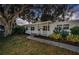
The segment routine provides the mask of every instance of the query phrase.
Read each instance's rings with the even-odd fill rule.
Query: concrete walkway
[[[27,38],[32,40],[39,41],[39,42],[49,44],[49,45],[56,46],[67,49],[72,51],[75,52],[79,53],[79,47],[67,44],[63,43],[56,42],[48,40],[42,39],[35,37],[31,36],[27,36]]]

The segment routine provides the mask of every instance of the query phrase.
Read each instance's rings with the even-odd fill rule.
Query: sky
[[[72,17],[73,20],[76,19],[78,20],[79,18],[79,4],[78,4],[71,10],[75,11],[75,12]],[[73,3],[73,5],[74,5],[74,4]]]
[[[79,11],[79,4],[78,4],[72,9],[75,11]],[[73,5],[74,5],[74,4],[73,3]]]

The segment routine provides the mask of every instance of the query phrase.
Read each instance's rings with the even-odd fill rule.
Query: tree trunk
[[[7,37],[5,36],[11,35],[12,31],[12,30],[9,25],[6,25],[4,26],[5,30],[4,36]]]
[[[13,17],[10,21],[9,19],[7,23],[6,19],[2,18],[0,19],[2,19],[1,22],[5,25],[3,25],[5,29],[4,35],[5,37],[12,34],[13,24],[15,27],[14,23],[15,25],[15,21],[16,17]]]

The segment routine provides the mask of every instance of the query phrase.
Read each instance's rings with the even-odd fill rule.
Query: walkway
[[[31,36],[27,36],[27,38],[33,40],[37,41],[48,44],[53,46],[57,46],[63,48],[73,51],[79,53],[79,47],[67,44],[63,43],[56,42],[48,40],[42,39],[35,37]]]

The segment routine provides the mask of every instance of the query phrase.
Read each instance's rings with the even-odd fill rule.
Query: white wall
[[[79,21],[71,21],[69,22],[70,24],[70,28],[74,27],[75,26],[79,26]]]
[[[49,25],[49,29],[50,27],[49,31],[43,31],[43,26],[48,26],[48,23],[42,24],[43,23],[39,24],[39,28],[41,28],[39,32],[38,29],[38,24],[32,25],[30,25],[36,27],[35,28],[35,30],[34,31],[28,30],[25,32],[30,34],[33,33],[37,35],[39,35],[39,34],[43,36],[48,36],[52,34],[54,29],[56,29],[54,28],[58,26],[57,25],[69,24],[69,28],[71,28],[75,26],[79,26],[79,22],[77,21],[67,21],[61,22],[55,21],[57,22],[51,23]],[[32,27],[28,26],[28,29],[32,29],[30,28]],[[66,30],[69,31],[71,30]]]
[[[32,34],[37,34],[38,36],[38,26],[36,25],[30,25],[26,26],[28,29],[28,31],[27,29],[25,33]],[[33,30],[31,30],[31,26],[32,27],[36,28]]]
[[[54,29],[56,29],[54,28],[58,26],[57,25],[69,24],[69,22],[64,21],[66,22],[57,22],[59,21],[55,22],[51,24],[50,25],[50,32],[47,34],[50,35],[52,34]]]

